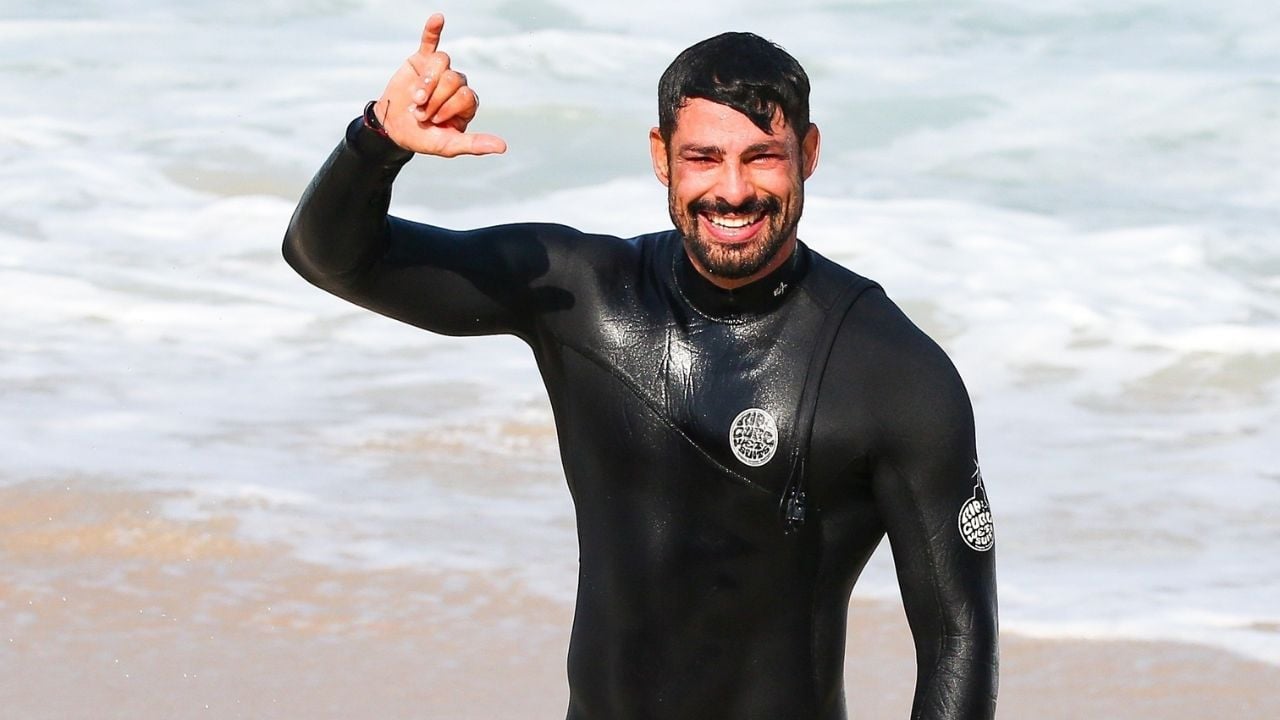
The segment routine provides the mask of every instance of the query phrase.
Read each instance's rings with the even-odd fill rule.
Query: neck
[[[730,319],[747,315],[765,314],[782,305],[790,295],[808,267],[807,252],[804,246],[797,241],[778,254],[777,259],[768,265],[769,269],[731,287],[726,287],[697,267],[693,258],[681,248],[677,250],[674,265],[676,283],[685,299],[704,316],[720,319]]]

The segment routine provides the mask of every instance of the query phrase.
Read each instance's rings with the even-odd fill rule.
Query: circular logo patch
[[[763,409],[751,408],[741,412],[734,420],[729,430],[729,443],[734,456],[747,466],[756,467],[764,465],[773,457],[778,445],[778,432],[774,418]]]
[[[963,504],[958,517],[959,529],[965,543],[974,550],[982,552],[990,550],[994,544],[994,529],[991,510],[983,490],[980,486],[975,488],[974,496]]]

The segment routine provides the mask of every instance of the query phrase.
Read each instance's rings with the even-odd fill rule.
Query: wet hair
[[[664,141],[669,143],[676,124],[676,114],[690,99],[701,98],[727,106],[745,115],[760,129],[771,134],[773,117],[780,111],[785,121],[801,139],[809,129],[809,79],[798,61],[779,46],[755,34],[743,32],[728,32],[702,41],[681,52],[661,76],[658,89],[659,131]]]

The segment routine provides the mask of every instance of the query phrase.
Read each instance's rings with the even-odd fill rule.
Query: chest
[[[728,322],[705,317],[674,303],[634,303],[629,312],[607,312],[588,350],[622,380],[638,399],[723,468],[761,487],[778,488],[786,479],[799,435],[801,397],[810,371],[815,342],[827,314],[803,297],[767,314]],[[625,322],[609,321],[624,316]]]

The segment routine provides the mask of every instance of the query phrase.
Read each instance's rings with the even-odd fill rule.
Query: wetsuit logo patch
[[[774,456],[778,443],[778,433],[775,420],[768,412],[757,408],[751,408],[741,412],[734,420],[729,430],[729,445],[735,457],[743,463],[751,467],[758,467],[764,465]]]
[[[962,538],[969,547],[980,552],[991,550],[994,545],[994,529],[991,511],[983,483],[980,468],[975,460],[974,485],[973,496],[963,504],[958,517],[959,530]]]

